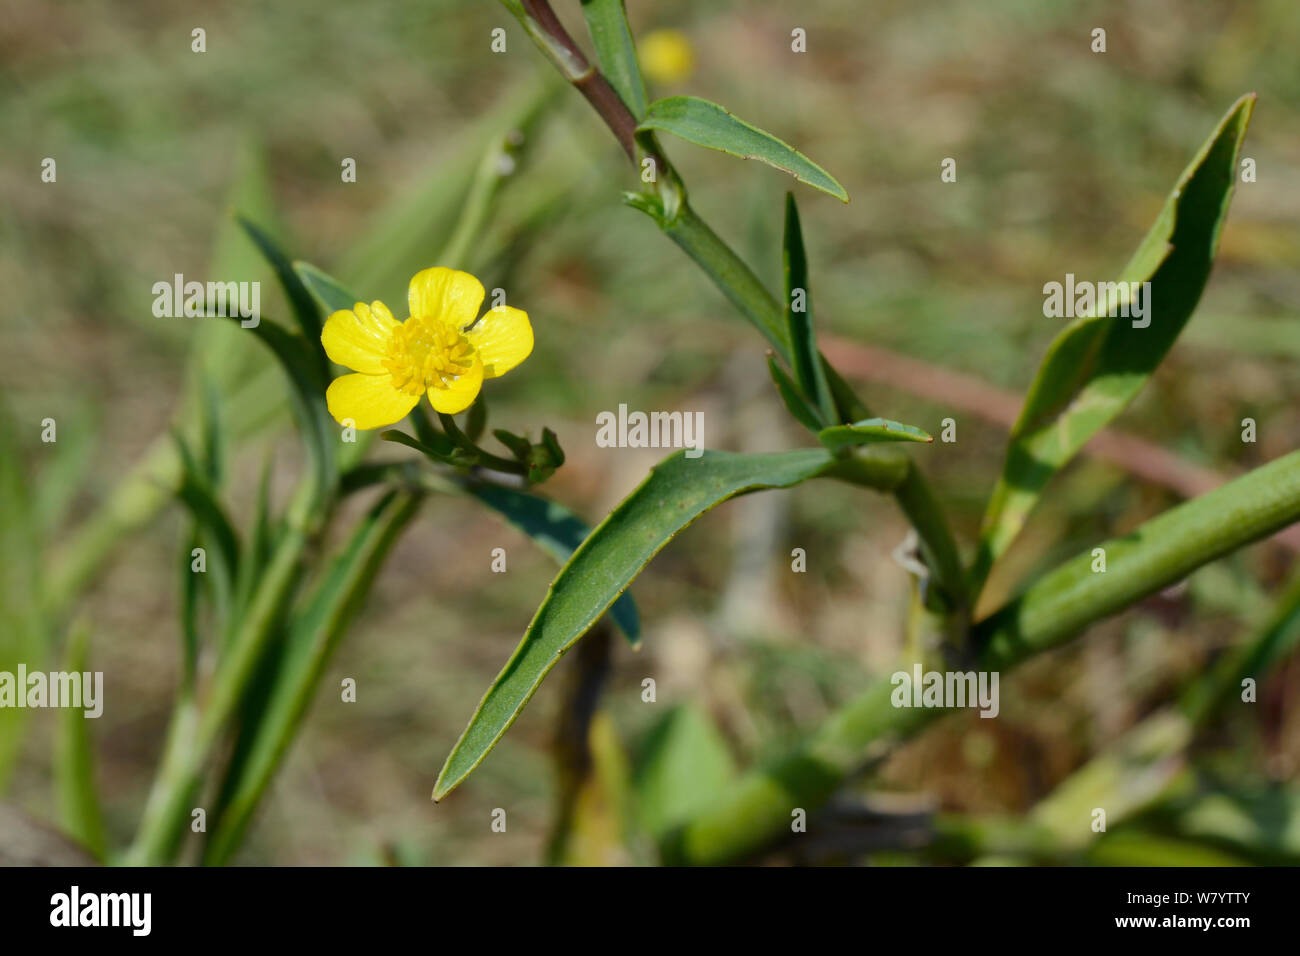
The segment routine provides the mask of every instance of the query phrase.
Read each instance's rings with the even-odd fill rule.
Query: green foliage
[[[842,185],[821,167],[782,140],[741,120],[717,104],[693,96],[672,96],[651,103],[637,128],[641,131],[661,131],[670,133],[689,142],[744,159],[755,159],[790,173],[797,180],[848,203],[849,195]]]
[[[577,548],[589,537],[591,530],[576,514],[558,503],[531,493],[496,484],[471,481],[463,483],[463,490],[499,514],[533,541],[540,549],[562,565],[568,562]],[[633,646],[640,646],[640,623],[638,611],[630,593],[624,592],[612,605],[609,614]]]
[[[1128,318],[1100,314],[1078,318],[1053,341],[1029,390],[1022,413],[1013,429],[1004,468],[987,510],[972,578],[979,588],[992,565],[1016,536],[1050,478],[1137,395],[1172,345],[1196,307],[1210,271],[1236,178],[1237,159],[1256,99],[1248,93],[1232,107],[1178,179],[1156,222],[1119,278],[1122,283],[1149,281],[1147,327],[1135,327]]]
[[[709,801],[723,793],[736,776],[736,766],[726,742],[708,717],[690,703],[674,706],[654,724],[642,746],[633,779],[641,827],[655,839],[662,839],[674,828],[708,805]]]
[[[783,252],[784,280],[786,317],[792,349],[792,365],[800,391],[809,404],[818,410],[822,426],[838,424],[836,409],[818,351],[813,323],[812,297],[806,256],[797,206],[793,193],[787,193],[786,201]]]
[[[635,45],[628,26],[624,0],[582,0],[582,9],[595,48],[600,69],[634,117],[639,119],[646,114],[647,96]]]
[[[502,737],[555,664],[627,588],[648,562],[677,534],[707,510],[732,497],[759,489],[788,487],[835,470],[841,463],[824,450],[810,450],[748,456],[707,450],[696,460],[681,452],[658,464],[649,477],[594,530],[561,570],[512,657],[490,687],[441,771],[434,788],[434,800],[441,799],[473,771]]]
[[[884,442],[906,442],[929,443],[933,441],[933,437],[918,427],[880,418],[870,418],[849,424],[827,428],[818,432],[818,438],[831,452],[838,452],[848,448]]]
[[[284,647],[271,677],[260,689],[263,698],[256,723],[243,727],[221,789],[212,833],[205,851],[205,862],[224,863],[236,849],[256,807],[303,719],[333,651],[362,602],[398,535],[415,514],[420,500],[418,495],[390,492],[354,527],[347,542],[328,567],[316,589],[295,608],[286,627]]]
[[[103,860],[107,849],[104,823],[95,780],[95,763],[90,729],[94,722],[86,718],[83,709],[73,707],[63,709],[59,716],[59,725],[54,754],[54,769],[61,825],[66,833],[81,844],[97,859]],[[89,625],[82,620],[69,633],[63,668],[66,673],[88,673]]]

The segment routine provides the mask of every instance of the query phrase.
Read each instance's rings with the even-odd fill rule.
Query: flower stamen
[[[408,394],[417,395],[430,388],[449,388],[460,376],[469,372],[473,365],[474,349],[458,328],[435,320],[426,320],[413,317],[394,329],[390,340],[386,359],[381,363],[390,373],[393,387]]]

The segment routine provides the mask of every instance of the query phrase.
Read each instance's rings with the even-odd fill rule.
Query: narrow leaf
[[[628,25],[624,0],[582,0],[582,9],[595,48],[600,69],[634,117],[639,120],[646,114],[647,96],[635,45]]]
[[[195,458],[187,445],[179,435],[174,435],[182,463],[182,478],[176,493],[203,534],[205,543],[213,547],[226,581],[233,584],[237,573],[240,549],[238,536],[209,482],[202,465]]]
[[[94,760],[90,729],[95,721],[87,717],[84,708],[64,708],[60,714],[54,766],[60,821],[65,832],[82,845],[98,859],[103,860],[106,847],[104,823],[94,777]],[[73,626],[69,636],[64,668],[70,674],[88,674],[87,661],[90,628],[83,621]]]
[[[684,822],[726,790],[736,775],[736,764],[725,740],[708,716],[692,705],[677,705],[667,712],[651,730],[642,748],[634,780],[641,825],[652,838],[659,841],[676,826]]]
[[[574,513],[560,504],[526,492],[494,484],[474,482],[463,485],[465,491],[498,513],[537,544],[542,550],[563,566],[574,552],[591,533],[590,528]],[[630,594],[625,593],[611,606],[610,615],[634,647],[640,644],[640,624],[638,611]]]
[[[325,407],[325,383],[311,346],[300,337],[271,321],[262,321],[248,329],[270,349],[289,378],[291,405],[302,436],[311,456],[319,493],[328,493],[333,487],[337,476],[334,455],[337,438],[334,424]]]
[[[373,580],[396,539],[418,509],[419,496],[394,492],[386,496],[361,520],[313,593],[293,613],[282,660],[256,726],[242,737],[221,793],[221,810],[204,856],[204,863],[224,863],[237,848],[251,817],[294,737],[335,648],[369,591]]]
[[[46,657],[48,632],[42,602],[43,584],[41,542],[35,523],[31,502],[31,492],[25,466],[34,457],[24,453],[16,421],[11,416],[6,402],[0,397],[0,502],[4,503],[5,512],[0,524],[0,671],[15,672],[21,662],[34,669]],[[0,793],[4,790],[9,774],[22,746],[27,712],[25,708],[3,707],[0,711]]]
[[[933,442],[933,436],[914,426],[880,418],[871,418],[847,425],[829,427],[818,432],[818,440],[834,453],[848,447],[885,442]]]
[[[318,304],[296,271],[293,263],[269,235],[249,219],[241,215],[236,219],[270,265],[283,288],[301,332],[309,342],[318,341],[321,333],[322,319]]]
[[[790,173],[798,180],[847,203],[850,197],[844,187],[827,172],[788,144],[741,120],[719,105],[696,97],[676,96],[658,100],[650,104],[638,130],[661,130],[675,135],[692,143],[745,159],[756,159]]]
[[[680,452],[657,465],[648,478],[591,533],[560,572],[513,655],[489,689],[443,767],[434,788],[434,800],[440,800],[473,771],[504,734],[558,660],[592,626],[663,547],[704,512],[731,497],[759,489],[789,487],[830,472],[840,463],[828,452],[818,449],[782,453],[747,455],[708,450],[694,460]]]
[[[325,309],[327,315],[340,310],[350,310],[359,301],[340,283],[325,272],[306,262],[298,261],[293,263],[293,269],[305,287]]]
[[[769,372],[785,406],[792,416],[807,428],[815,433],[821,431],[824,426],[817,412],[809,403],[796,384],[780,366],[773,355],[768,355]]]
[[[813,324],[812,304],[806,255],[796,201],[793,193],[787,193],[786,199],[783,252],[785,307],[792,349],[791,360],[797,382],[804,396],[819,410],[822,423],[827,425],[837,423],[835,406],[820,359]]]
[[[1150,282],[1145,318],[1098,315],[1078,318],[1055,339],[1040,367],[1012,433],[1004,469],[986,512],[979,552],[971,575],[976,593],[994,563],[1019,532],[1050,478],[1093,436],[1124,409],[1145,384],[1189,319],[1208,279],[1237,172],[1237,157],[1256,99],[1250,93],[1233,106],[1179,178],[1155,224],[1119,278],[1121,283]]]

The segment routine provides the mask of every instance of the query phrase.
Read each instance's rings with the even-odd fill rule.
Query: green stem
[[[238,705],[248,681],[275,632],[275,621],[299,577],[303,554],[310,537],[306,529],[315,486],[309,481],[301,485],[286,517],[286,529],[260,583],[247,613],[243,616],[217,672],[213,685],[192,734],[171,733],[156,783],[145,810],[135,841],[124,859],[130,865],[160,865],[169,861],[177,849],[206,765]]]
[[[1103,543],[1107,571],[1094,574],[1091,549],[1039,579],[1025,593],[976,626],[973,637],[986,663],[994,667],[1009,666],[1036,652],[1055,645],[1089,625],[1162,588],[1178,582],[1195,569],[1291,523],[1300,518],[1300,450],[1276,460],[1199,497],[1168,510],[1123,537]]]
[[[451,414],[437,413],[447,435],[459,447],[476,457],[475,464],[501,472],[522,475],[527,475],[528,471],[527,466],[517,461],[512,461],[485,451],[475,444],[459,427]]]
[[[1106,573],[1092,573],[1092,549],[1043,576],[1003,609],[975,626],[972,637],[981,650],[977,667],[992,671],[1010,670],[1026,658],[1062,644],[1093,623],[1185,577],[1196,568],[1300,520],[1300,452],[1293,452],[1213,491],[1155,517],[1128,535],[1102,543],[1108,560]],[[661,848],[666,862],[682,864],[721,864],[744,858],[762,849],[788,826],[793,808],[810,810],[824,802],[852,773],[863,768],[946,711],[940,708],[893,707],[890,698],[894,685],[882,678],[830,718],[805,743],[780,760],[749,773],[704,812],[672,835]]]
[[[660,184],[658,197],[636,196],[632,204],[655,217],[662,230],[700,266],[720,290],[759,331],[788,365],[792,360],[792,348],[783,308],[737,254],[689,207],[680,178],[649,134],[640,137],[644,147],[654,156]],[[636,160],[637,120],[597,69],[591,66],[544,0],[501,0],[571,84],[582,92],[635,164]],[[913,473],[902,486],[905,497],[899,501],[922,539],[924,556],[935,561],[936,582],[951,609],[965,608],[964,580],[951,531],[941,508],[928,492],[923,475],[913,467]],[[833,371],[827,374],[857,406],[864,407]],[[915,506],[923,498],[928,499],[929,509],[923,516]],[[592,95],[592,87],[600,87],[609,94]]]
[[[312,700],[326,666],[394,543],[416,512],[423,495],[416,492],[394,492],[380,504],[362,526],[363,533],[341,553],[309,602],[294,618],[286,641],[295,664],[282,686],[276,686],[266,714],[261,719],[251,751],[213,825],[214,830],[202,857],[205,865],[224,865],[239,845],[259,803],[294,738]]]
[[[664,232],[699,265],[719,289],[767,340],[782,359],[789,363],[792,355],[789,332],[781,306],[749,268],[723,240],[701,219],[687,203],[683,203],[677,217],[663,225]]]

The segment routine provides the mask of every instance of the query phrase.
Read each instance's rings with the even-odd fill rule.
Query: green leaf
[[[1216,848],[1188,841],[1132,831],[1121,831],[1104,835],[1087,854],[1086,861],[1089,865],[1118,867],[1147,868],[1160,866],[1186,868],[1246,866],[1247,861]]]
[[[0,500],[4,506],[4,515],[0,522],[0,670],[13,673],[21,662],[34,669],[47,653],[48,632],[41,602],[43,586],[41,542],[35,525],[29,482],[24,468],[32,456],[24,454],[16,423],[0,395]],[[26,708],[0,707],[0,792],[3,788],[21,749],[27,712]],[[28,422],[34,437],[39,424]]]
[[[219,501],[202,464],[197,461],[184,440],[176,433],[174,437],[182,462],[182,479],[177,491],[177,496],[191,514],[197,526],[203,533],[205,541],[214,547],[216,557],[227,582],[233,583],[237,573],[240,549],[238,535]]]
[[[773,355],[768,355],[768,364],[771,377],[786,408],[794,418],[814,433],[821,431],[824,426],[817,412],[809,403],[796,384],[780,366]]]
[[[797,206],[793,193],[787,193],[786,198],[783,255],[786,318],[792,347],[791,363],[801,392],[820,413],[822,425],[837,423],[836,409],[818,351],[813,323],[813,311],[806,256]]]
[[[736,775],[736,765],[727,744],[710,719],[693,705],[684,704],[673,707],[652,728],[642,748],[634,778],[640,824],[657,842],[725,791]]]
[[[301,332],[308,342],[318,343],[321,335],[322,318],[318,304],[296,271],[294,265],[270,236],[246,217],[239,215],[237,220],[270,265],[283,288]],[[321,361],[325,361],[323,350],[319,350]]]
[[[61,825],[66,833],[89,850],[98,859],[103,860],[106,848],[104,823],[94,778],[94,760],[90,729],[94,721],[86,717],[84,708],[65,708],[60,712],[59,731],[55,747],[54,774]],[[80,621],[70,632],[63,670],[69,673],[84,674],[88,672],[87,663],[89,626]]]
[[[582,0],[582,9],[595,48],[600,69],[634,117],[639,120],[646,114],[647,96],[635,45],[628,25],[624,0]]]
[[[255,135],[243,134],[233,150],[233,169],[224,204],[231,214],[216,217],[208,274],[224,281],[260,281],[266,277],[265,260],[237,221],[239,212],[255,221],[269,224],[277,221],[265,146]],[[255,346],[224,323],[197,323],[189,350],[188,366],[191,373],[200,371],[219,384],[224,393],[247,388],[250,375],[262,366]]]
[[[556,502],[522,491],[495,484],[466,482],[463,490],[500,514],[512,525],[529,537],[546,553],[563,566],[574,552],[591,533],[589,527],[573,512]],[[640,624],[638,611],[630,594],[625,593],[611,606],[610,615],[634,647],[640,644]]]
[[[1246,854],[1255,862],[1294,865],[1300,860],[1300,793],[1292,787],[1277,787],[1223,790],[1215,789],[1205,793],[1194,793],[1161,810],[1160,814],[1184,837],[1207,842]]]
[[[263,463],[253,517],[250,525],[248,542],[241,555],[233,601],[234,615],[240,615],[251,600],[261,574],[274,549],[276,536],[271,517],[270,506],[271,458],[268,454]]]
[[[326,408],[325,401],[326,382],[322,376],[313,348],[300,337],[271,321],[261,321],[249,330],[269,348],[289,378],[291,407],[312,461],[318,495],[328,495],[336,484],[335,449],[338,438],[335,425]]]
[[[58,441],[44,448],[50,456],[41,469],[40,481],[31,491],[32,525],[47,537],[58,533],[76,498],[95,467],[94,451],[101,434],[97,412],[90,400],[76,409],[76,414],[60,418],[58,422]]]
[[[1232,107],[1180,177],[1154,225],[1119,278],[1122,283],[1151,281],[1146,327],[1134,328],[1130,317],[1087,316],[1077,319],[1054,340],[1029,390],[1020,418],[1013,429],[1004,468],[985,515],[979,551],[971,576],[976,594],[994,563],[1016,537],[1050,478],[1133,400],[1172,345],[1193,312],[1208,278],[1237,174],[1237,156],[1253,110],[1255,94],[1247,94]]]
[[[661,130],[675,135],[692,143],[745,159],[755,159],[791,173],[797,180],[848,203],[850,198],[843,186],[826,171],[789,145],[773,136],[741,120],[719,105],[696,97],[675,96],[658,100],[650,104],[645,117],[638,127],[638,131]]]
[[[577,642],[624,591],[652,558],[678,533],[706,511],[725,500],[750,491],[789,487],[835,470],[842,462],[822,449],[748,455],[709,450],[693,460],[680,451],[655,467],[648,478],[591,533],[561,570],[518,647],[487,692],[434,783],[434,800],[440,800],[472,772],[501,738],[562,655]]]
[[[351,310],[359,300],[355,297],[340,283],[322,270],[306,262],[297,261],[293,263],[293,269],[305,287],[325,309],[327,315],[340,310]]]
[[[818,432],[818,438],[824,446],[834,452],[854,446],[884,442],[933,442],[932,435],[916,427],[881,418],[870,418],[855,423],[827,428]]]
[[[288,630],[284,652],[256,725],[243,734],[222,789],[221,810],[204,853],[204,863],[221,865],[236,850],[257,805],[293,739],[335,648],[364,600],[393,543],[416,512],[420,496],[395,491],[382,498],[358,524],[310,597],[295,609]]]

